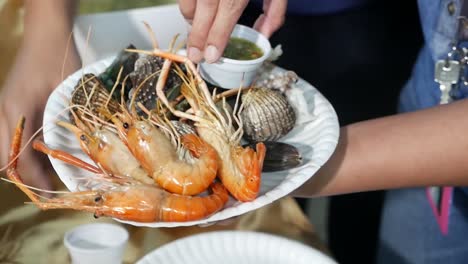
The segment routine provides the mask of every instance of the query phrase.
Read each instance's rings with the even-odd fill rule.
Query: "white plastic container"
[[[79,226],[67,232],[64,237],[64,243],[69,252],[73,264],[87,264],[91,263],[110,264],[118,264],[122,263],[123,253],[129,237],[127,230],[119,225],[103,223],[93,223]]]
[[[221,57],[218,62],[210,64],[205,62],[200,63],[200,72],[203,79],[216,86],[221,88],[230,89],[248,86],[252,83],[257,73],[257,71],[265,60],[269,57],[271,50],[271,45],[268,39],[260,33],[251,28],[237,24],[235,27],[231,36],[246,39],[256,44],[263,52],[263,56],[253,60],[236,60]]]

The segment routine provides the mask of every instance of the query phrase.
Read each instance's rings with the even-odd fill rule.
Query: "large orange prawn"
[[[42,210],[57,209],[69,209],[80,210],[94,213],[95,217],[104,216],[108,216],[123,220],[142,222],[171,221],[177,222],[197,220],[208,216],[223,208],[228,199],[228,194],[225,188],[219,183],[213,183],[211,186],[212,194],[201,197],[196,197],[173,194],[155,186],[140,183],[136,185],[133,180],[128,182],[118,181],[110,181],[110,187],[94,190],[76,192],[64,194],[56,198],[42,198],[22,183],[21,177],[17,170],[18,158],[25,119],[22,117],[19,121],[13,138],[9,157],[10,161],[7,170],[7,177],[21,190],[30,198],[32,202]],[[71,160],[78,161],[77,157]]]
[[[164,189],[176,194],[189,195],[195,195],[204,192],[210,185],[216,177],[218,166],[218,156],[216,150],[197,136],[192,134],[179,136],[174,134],[166,135],[157,126],[161,127],[168,133],[172,131],[162,119],[158,121],[141,120],[132,106],[131,113],[121,105],[114,115],[107,108],[107,104],[102,104],[97,111],[100,116],[104,116],[113,122],[119,136],[106,130],[93,128],[86,119],[90,117],[100,118],[93,116],[93,108],[99,107],[85,105],[78,109],[79,117],[72,109],[73,119],[80,128],[62,122],[58,124],[65,127],[75,134],[84,152],[92,159],[109,173],[123,175],[135,178],[146,183],[151,179]],[[105,101],[118,105],[100,86],[100,82],[93,76],[87,75],[77,89],[84,89],[83,85],[91,80],[94,85],[87,94],[97,94]],[[179,157],[178,149],[170,139],[176,137],[189,152],[195,157],[189,161]],[[89,137],[92,133],[85,133],[86,127],[91,127],[94,131],[92,135],[99,138],[99,143],[91,148],[93,140]],[[100,125],[110,127],[102,119]]]
[[[179,139],[184,147],[189,150],[195,159],[191,161],[188,161],[179,157],[177,149],[173,142],[159,129],[154,126],[149,120],[145,120],[133,121],[127,118],[123,122],[119,119],[113,118],[115,124],[123,141],[126,142],[129,149],[149,175],[151,175],[157,184],[163,188],[173,193],[188,195],[195,195],[205,191],[210,185],[216,177],[218,169],[218,156],[215,149],[195,134],[180,135]],[[166,128],[166,131],[172,131],[162,122],[157,122],[158,125]]]
[[[82,150],[102,169],[103,173],[122,176],[136,180],[146,184],[152,184],[153,180],[151,178],[142,167],[137,159],[133,156],[119,137],[109,130],[103,129],[95,129],[92,131],[85,131],[83,126],[80,128],[69,123],[63,122],[58,122],[57,124],[66,128],[73,133],[79,142]],[[43,146],[40,148],[35,148],[48,154],[48,152],[42,151],[46,148]],[[66,156],[68,155],[64,152],[59,158]]]
[[[243,133],[241,119],[235,115],[235,120],[239,125],[238,131],[234,131],[232,120],[218,109],[214,102],[213,97],[210,93],[206,84],[197,71],[193,63],[186,57],[154,48],[152,51],[128,50],[132,52],[138,52],[163,57],[165,60],[156,87],[156,92],[160,101],[176,116],[194,121],[197,127],[197,131],[201,138],[207,142],[215,148],[220,158],[219,163],[218,175],[222,182],[229,191],[237,200],[245,202],[254,200],[257,196],[259,192],[261,179],[261,173],[266,150],[265,145],[261,143],[256,144],[256,151],[248,147],[244,148],[239,144]],[[195,114],[190,114],[176,110],[167,99],[163,91],[164,85],[170,70],[172,61],[184,63],[188,71],[187,75],[179,71],[184,80],[181,91],[191,106]]]

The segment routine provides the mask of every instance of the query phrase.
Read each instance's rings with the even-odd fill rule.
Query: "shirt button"
[[[451,16],[455,14],[456,8],[456,6],[454,2],[452,0],[447,6],[447,8],[448,12]]]

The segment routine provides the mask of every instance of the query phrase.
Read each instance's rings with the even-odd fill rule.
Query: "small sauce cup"
[[[244,39],[254,43],[262,50],[263,54],[261,57],[251,60],[237,60],[221,57],[217,63],[211,63],[202,62],[200,65],[200,72],[203,79],[215,86],[226,89],[231,89],[249,86],[255,78],[258,70],[266,59],[268,58],[272,50],[271,45],[268,39],[260,33],[251,28],[237,24],[235,27],[230,37],[235,37]]]
[[[128,240],[129,235],[126,229],[118,225],[103,223],[93,223],[79,226],[67,232],[64,237],[64,243],[69,252],[73,264],[91,263],[110,264],[118,264],[122,263],[124,250]]]

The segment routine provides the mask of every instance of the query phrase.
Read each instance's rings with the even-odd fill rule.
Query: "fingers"
[[[205,47],[205,43],[212,24],[217,12],[219,0],[198,0],[193,20],[192,27],[189,37],[187,45],[188,45],[188,55],[191,60],[195,62],[200,62],[203,58],[203,51]]]
[[[197,2],[197,0],[178,0],[179,8],[179,9],[181,12],[181,13],[188,22],[191,23],[194,17],[195,13],[195,9]]]
[[[265,0],[263,7],[264,14],[261,15],[257,20],[254,25],[254,29],[255,29],[264,35],[268,38],[283,25],[285,19],[285,15],[287,7],[287,0]]]
[[[207,62],[210,63],[216,62],[221,56],[226,46],[233,29],[246,6],[248,2],[247,0],[221,0],[217,12],[216,17],[210,30],[208,38],[206,42],[206,46],[204,54],[204,57]]]
[[[192,28],[188,38],[187,46],[189,59],[197,63],[204,59],[210,63],[217,61],[221,56],[228,41],[230,35],[240,16],[248,3],[248,0],[199,0],[195,1],[183,0],[179,0],[180,8],[183,15],[187,19],[193,16]],[[194,3],[196,6],[192,7]]]

